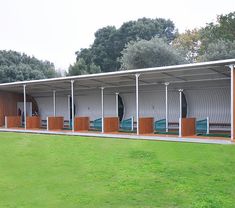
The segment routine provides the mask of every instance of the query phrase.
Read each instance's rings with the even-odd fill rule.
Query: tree
[[[0,51],[0,81],[1,83],[6,82],[21,81],[26,80],[31,80],[49,78],[57,77],[59,75],[58,74],[55,69],[54,64],[48,61],[41,61],[37,59],[34,57],[27,56],[26,54],[22,54],[15,51],[8,51],[2,50],[4,51]]]
[[[172,42],[170,41],[174,40],[178,33],[172,21],[168,19],[168,20],[161,18],[152,19],[148,18],[142,18],[135,21],[130,21],[123,24],[118,31],[118,32],[122,39],[122,43],[121,47],[124,48],[125,44],[131,41],[135,41],[139,39],[149,40],[153,38],[154,37],[163,38],[167,40],[167,42]]]
[[[188,62],[192,63],[197,62],[198,57],[201,44],[200,38],[200,34],[198,30],[196,29],[192,29],[194,30],[187,30],[183,33],[178,35],[178,36],[173,42],[173,47],[182,52],[180,53],[183,54]]]
[[[101,71],[100,67],[96,65],[93,63],[92,62],[89,66],[89,68],[88,73],[91,74],[97,73],[101,73]]]
[[[171,65],[175,65],[179,64],[186,63],[186,60],[180,55],[178,51],[169,45],[164,41],[156,37],[148,41],[146,40],[134,41],[130,42],[122,52],[122,57],[120,60],[122,68],[123,69],[138,69],[142,68],[155,67]]]
[[[95,38],[94,42],[91,47],[86,49],[82,49],[76,53],[77,57],[77,61],[81,58],[83,58],[87,66],[93,63],[97,66],[99,66],[102,72],[115,71],[120,68],[120,64],[119,60],[122,56],[121,52],[124,48],[127,43],[131,41],[136,41],[142,39],[149,40],[155,37],[164,38],[168,43],[172,42],[177,35],[177,31],[172,21],[161,18],[152,19],[148,18],[142,18],[135,21],[131,21],[124,23],[118,30],[113,26],[109,26],[99,29],[95,34]]]
[[[206,53],[201,56],[200,59],[202,61],[209,61],[225,59],[235,58],[235,41],[231,41],[219,40],[218,41],[214,43],[210,43],[207,48]]]
[[[178,37],[173,41],[173,45],[176,49],[181,51],[182,54],[185,54],[186,59],[191,63],[201,61],[217,60],[220,59],[233,58],[235,57],[233,51],[234,44],[235,38],[235,11],[225,15],[221,15],[217,16],[217,21],[214,23],[208,23],[206,27],[199,29],[189,30],[184,33],[178,35]]]
[[[231,12],[231,13],[225,15],[221,15],[217,16],[217,20],[216,23],[208,23],[206,27],[201,29],[200,32],[201,38],[201,42],[202,42],[200,51],[201,55],[203,55],[207,49],[210,44],[213,43],[217,42],[218,40],[233,41],[235,40],[235,12]]]
[[[109,26],[98,30],[95,34],[95,39],[93,44],[91,48],[92,60],[96,65],[100,66],[101,70],[104,71],[112,71],[117,70],[118,64],[116,60],[118,51],[116,50],[115,49],[115,44],[117,44],[116,35],[116,28],[113,26]]]
[[[69,73],[65,76],[72,76],[86,74],[98,73],[101,72],[100,67],[97,66],[93,63],[92,63],[89,65],[86,64],[84,59],[82,58],[80,58],[74,65],[70,65],[68,72]]]
[[[76,52],[75,53],[77,57],[76,56],[76,61],[77,61],[81,58],[83,58],[86,63],[86,64],[90,64],[92,62],[91,57],[91,49],[89,48],[83,48],[78,51]]]
[[[206,61],[217,60],[221,59],[234,58],[235,56],[234,51],[235,45],[234,47],[235,39],[235,12],[231,12],[231,13],[225,15],[221,15],[217,16],[217,20],[216,23],[209,23],[206,27],[201,29],[200,31],[200,35],[201,45],[200,47],[198,60],[201,61]]]

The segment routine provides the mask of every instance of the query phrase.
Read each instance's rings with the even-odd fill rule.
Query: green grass
[[[60,208],[83,207],[87,208],[98,207],[119,207],[124,208],[133,207],[148,208],[152,207],[183,208],[208,208],[235,207],[235,145],[217,145],[182,143],[109,139],[102,139],[67,136],[56,136],[9,133],[0,133],[0,207],[9,208],[31,208],[44,207]]]
[[[196,134],[199,136],[216,137],[220,137],[231,138],[231,135],[227,133],[212,133],[208,134],[204,133],[206,134],[200,133],[202,134]]]

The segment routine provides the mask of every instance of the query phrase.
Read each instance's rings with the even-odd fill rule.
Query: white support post
[[[102,133],[104,133],[104,87],[101,87],[101,109],[102,123]]]
[[[5,116],[5,128],[8,128],[7,123],[7,116]]]
[[[140,74],[135,74],[136,80],[136,116],[137,130],[137,135],[139,135],[139,78]]]
[[[182,95],[183,89],[181,89],[179,90],[180,96],[180,116],[178,117],[182,118]]]
[[[234,113],[235,102],[234,91],[235,88],[234,83],[235,85],[234,81],[235,75],[234,76],[235,70],[234,72],[235,66],[235,65],[230,65],[229,68],[230,66],[231,74],[231,87],[230,85],[231,89],[231,141],[234,141],[235,128],[234,124],[235,126],[234,116],[235,118]]]
[[[72,112],[72,122],[71,120],[72,124],[72,130],[74,133],[74,80],[71,80],[71,98]]]
[[[53,114],[55,118],[56,116],[56,90],[53,90]]]
[[[207,117],[207,118],[207,133],[208,135],[210,131],[209,128],[210,130],[209,117]]]
[[[168,132],[168,88],[169,82],[166,82],[165,85],[165,103],[166,107],[165,111],[166,110],[165,112],[166,116],[165,114],[166,120],[166,132]]]
[[[71,124],[70,111],[70,95],[68,95],[67,99],[68,97],[67,103],[68,101],[68,119],[69,127],[70,129],[72,122]]]
[[[179,89],[180,99],[180,107],[179,122],[179,137],[182,137],[181,120],[182,120],[182,95],[183,89]]]
[[[26,101],[26,85],[23,85],[23,90],[24,104],[24,127],[26,131],[27,127],[27,125],[26,122],[27,124],[26,120],[27,116]]]
[[[119,106],[118,105],[118,99],[119,93],[117,92],[115,93],[115,97],[116,101],[115,99],[116,103],[116,117],[119,117],[119,115],[118,112],[119,114],[118,110]]]
[[[47,116],[47,131],[49,131],[49,120]]]

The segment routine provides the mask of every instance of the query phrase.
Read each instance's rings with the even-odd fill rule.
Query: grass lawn
[[[113,139],[101,139],[72,136],[60,136],[6,133],[0,133],[0,207],[9,208],[42,208],[50,207],[55,208],[88,207],[119,207],[124,208],[133,207],[148,208],[152,207],[183,208],[210,208],[235,207],[235,145],[221,145],[144,141]]]

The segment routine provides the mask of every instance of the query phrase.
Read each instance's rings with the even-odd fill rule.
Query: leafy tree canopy
[[[127,44],[131,41],[135,41],[143,39],[146,40],[150,40],[155,37],[163,38],[169,43],[176,37],[178,33],[172,21],[161,18],[152,19],[148,18],[142,18],[135,21],[131,21],[124,23],[118,30],[113,26],[109,26],[99,29],[95,34],[95,39],[93,43],[90,48],[81,49],[80,51],[76,52],[77,58],[77,62],[82,58],[85,64],[89,70],[90,65],[100,67],[101,72],[116,71],[120,69],[120,64],[119,60],[122,55],[121,53],[125,46]],[[76,71],[79,73],[85,73],[82,68],[79,70],[74,70],[73,73]],[[67,75],[72,75],[71,69]],[[78,68],[77,63],[74,64],[75,67]],[[92,71],[87,70],[90,72],[96,72],[96,70]],[[71,65],[70,69],[74,67]]]
[[[186,62],[194,63],[195,62],[206,61],[230,58],[235,58],[234,53],[235,29],[235,12],[230,12],[232,13],[217,16],[217,21],[209,23],[205,27],[198,29],[188,30],[183,33],[179,34],[172,21],[160,18],[152,19],[146,18],[142,18],[135,21],[124,22],[119,29],[113,26],[107,26],[96,31],[94,43],[88,48],[82,49],[76,52],[77,57],[77,61],[72,67],[71,65],[67,75],[84,74],[89,73],[115,71],[121,69],[138,68],[155,66],[168,65]],[[156,52],[160,48],[164,51],[163,54]],[[156,50],[152,47],[156,45]]]
[[[42,79],[47,78],[52,78],[60,75],[56,72],[54,65],[51,62],[47,61],[41,61],[33,57],[28,56],[15,51],[9,51],[4,50],[0,51],[0,83],[28,80]]]
[[[235,58],[235,41],[223,40],[218,40],[218,41],[210,43],[207,48],[206,53],[200,56],[200,61],[211,61],[215,60],[228,59]]]
[[[233,41],[235,40],[235,12],[231,12],[231,13],[224,15],[219,15],[218,14],[216,23],[208,23],[206,27],[201,29],[200,31],[202,43],[202,53],[206,50],[210,43],[215,42],[218,40],[222,40]]]
[[[84,59],[83,58],[79,58],[77,62],[73,65],[70,65],[67,76],[72,76],[86,74],[99,73],[101,72],[100,67],[96,65],[93,63],[89,64],[91,65],[86,65],[86,63]]]
[[[199,30],[195,29],[191,30],[188,30],[178,36],[173,42],[173,47],[180,51],[183,54],[187,61],[192,63],[197,61],[198,56],[201,44],[200,35]]]
[[[181,56],[179,52],[164,41],[163,40],[156,37],[148,41],[149,40],[143,40],[130,42],[122,52],[123,55],[120,61],[121,63],[122,69],[138,69],[142,68],[155,67],[171,65],[175,65],[179,64],[186,63],[186,60]]]
[[[217,22],[215,23],[209,23],[206,27],[201,29],[200,31],[201,39],[201,45],[200,47],[198,60],[201,61],[206,61],[222,59],[231,58],[235,58],[234,53],[235,30],[235,12],[231,12],[231,13],[225,15],[221,15],[217,16]],[[213,50],[219,50],[217,51],[211,51]]]
[[[173,42],[173,46],[179,50],[184,53],[188,61],[192,62],[209,61],[214,60],[231,58],[235,58],[234,53],[235,30],[235,11],[225,15],[218,15],[215,23],[212,22],[207,24],[207,26],[198,30],[197,29],[189,30],[184,33],[180,34]]]

